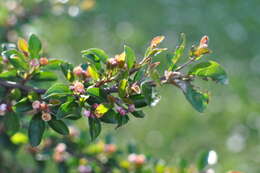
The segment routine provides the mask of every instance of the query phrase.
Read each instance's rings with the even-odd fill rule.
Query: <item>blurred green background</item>
[[[44,52],[48,53],[48,57],[66,59],[76,64],[82,62],[80,51],[87,48],[96,47],[104,49],[111,57],[123,51],[123,45],[127,44],[136,50],[136,54],[141,58],[152,37],[159,35],[165,35],[166,39],[162,45],[173,50],[178,42],[179,33],[183,31],[187,35],[189,46],[198,42],[203,35],[208,35],[210,39],[210,47],[214,53],[203,58],[216,60],[226,68],[229,76],[229,85],[224,86],[201,82],[204,87],[212,92],[211,102],[205,113],[201,114],[192,109],[179,90],[171,87],[164,87],[160,89],[162,98],[157,106],[146,109],[147,116],[143,119],[132,119],[129,124],[116,130],[111,126],[106,126],[101,135],[110,133],[116,136],[118,145],[123,145],[133,140],[144,152],[161,158],[170,163],[179,157],[189,160],[196,160],[198,152],[208,149],[215,150],[218,154],[219,161],[216,167],[217,172],[223,172],[233,169],[242,171],[246,173],[260,173],[260,58],[259,54],[260,36],[259,0],[228,0],[224,1],[214,0],[45,0],[0,0],[0,42],[15,42],[18,37],[28,37],[29,33],[37,33],[44,43]],[[166,54],[155,57],[161,63],[162,69],[165,64]]]

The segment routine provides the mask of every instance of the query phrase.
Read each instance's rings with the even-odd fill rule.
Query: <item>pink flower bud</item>
[[[92,171],[91,167],[90,166],[80,165],[78,168],[79,173],[91,173]]]
[[[115,144],[106,144],[105,147],[105,152],[109,153],[113,153],[116,152],[117,148]]]
[[[128,161],[134,163],[136,159],[137,155],[134,153],[130,154],[128,157]]]
[[[108,64],[111,66],[117,66],[118,63],[117,62],[116,58],[112,58],[108,59]]]
[[[134,112],[135,110],[135,105],[134,104],[130,104],[128,107],[128,111],[130,112]]]
[[[40,61],[40,65],[47,65],[48,63],[48,59],[46,57],[42,57],[41,59],[40,57],[39,63]]]
[[[96,103],[95,103],[91,106],[95,109],[100,105]]]
[[[73,85],[74,89],[73,87],[74,92],[79,93],[84,93],[85,92],[85,88],[83,84],[83,83],[77,81],[73,83],[75,84]]]
[[[0,116],[4,116],[7,110],[7,104],[4,103],[0,105]]]
[[[83,115],[87,117],[90,117],[91,115],[91,111],[84,109],[83,111]]]
[[[78,66],[73,69],[73,73],[78,76],[82,75],[83,74],[83,70],[81,66]]]
[[[145,163],[146,159],[145,155],[141,154],[139,155],[137,155],[135,161],[136,164],[139,165],[143,165]]]
[[[30,66],[34,67],[39,66],[39,62],[38,59],[32,59],[29,64],[30,64]]]
[[[32,107],[35,111],[36,110],[40,109],[41,104],[40,101],[37,100],[32,103]]]
[[[62,143],[61,143],[57,144],[57,145],[54,150],[56,151],[54,152],[65,152],[67,147],[66,144]]]
[[[116,111],[123,116],[127,114],[127,112],[124,108],[120,107],[118,107],[117,106]]]

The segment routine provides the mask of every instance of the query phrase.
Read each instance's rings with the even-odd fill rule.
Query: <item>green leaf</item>
[[[56,115],[57,119],[59,119],[69,116],[75,115],[80,117],[81,113],[81,109],[78,104],[74,101],[70,101],[63,103],[59,108],[57,113]]]
[[[16,69],[21,70],[27,71],[29,68],[29,67],[28,63],[24,61],[24,60],[19,57],[15,55],[13,56],[12,56],[9,58],[8,59],[9,61]]]
[[[54,119],[52,119],[49,121],[48,122],[49,126],[55,131],[58,133],[62,134],[63,135],[67,135],[69,134],[69,130],[66,124],[61,120],[57,120],[53,118]]]
[[[117,92],[119,92],[119,96],[122,98],[126,97],[127,93],[127,89],[128,81],[126,79],[122,79],[124,80],[121,80],[119,84],[119,89],[118,87],[119,91]]]
[[[207,167],[208,163],[209,151],[204,151],[202,152],[201,152],[198,158],[197,163],[197,167],[199,170],[200,171],[201,171]]]
[[[22,99],[13,106],[13,110],[16,112],[25,112],[31,110],[32,110],[32,104],[28,98],[26,97],[25,97]]]
[[[143,94],[146,101],[148,105],[152,105],[151,104],[153,101],[153,87],[147,83],[144,83],[141,85],[142,93]]]
[[[132,115],[136,117],[137,118],[144,118],[145,116],[144,112],[142,111],[135,111],[131,113],[133,114]]]
[[[43,136],[45,129],[45,122],[42,120],[40,115],[39,114],[35,114],[37,115],[34,115],[30,122],[28,130],[28,133],[30,144],[35,147],[35,146],[39,145]]]
[[[9,59],[10,58],[13,56],[18,56],[21,60],[25,61],[25,58],[23,54],[17,50],[15,49],[10,49],[8,50],[7,50],[3,52],[2,53],[3,56]]]
[[[135,94],[137,95],[132,95],[129,97],[133,102],[136,108],[140,108],[144,107],[148,105],[146,100],[144,96],[141,94]]]
[[[208,93],[204,93],[199,91],[195,89],[194,88],[192,85],[187,85],[187,87],[185,91],[184,92],[184,93],[186,97],[186,98],[195,109],[200,112],[203,112],[207,106],[207,105],[209,101],[209,97]]]
[[[52,97],[61,97],[69,95],[73,94],[72,93],[72,92],[69,87],[68,85],[60,83],[55,83],[57,84],[52,85],[45,93],[43,96],[44,99]]]
[[[96,48],[89,48],[91,49],[83,50],[82,52],[83,56],[87,57],[89,58],[90,56],[88,55],[94,56],[94,60],[97,61],[101,60],[103,63],[107,63],[106,62],[108,58],[108,56],[102,49]]]
[[[40,55],[39,54],[42,48],[41,42],[38,37],[34,34],[33,33],[30,37],[28,42],[29,48],[30,57],[33,58],[40,58]]]
[[[107,112],[109,111],[110,107],[108,104],[99,104],[97,108],[95,110],[95,114],[97,114],[101,116],[102,116]]]
[[[182,56],[183,55],[186,43],[186,37],[184,33],[181,33],[180,39],[180,43],[178,47],[176,49],[174,53],[172,58],[171,59],[172,63],[169,69],[170,70],[174,70],[176,67],[177,62],[179,61]]]
[[[13,112],[8,112],[4,117],[4,123],[6,130],[9,135],[12,135],[18,131],[20,127],[19,117],[18,114],[17,114]]]
[[[92,96],[93,96],[101,102],[103,102],[107,100],[107,94],[100,88],[90,87],[92,88],[88,88],[87,90],[87,93]]]
[[[99,81],[99,74],[97,70],[94,66],[88,66],[87,70],[89,74],[91,77],[92,78],[97,81],[98,79]]]
[[[123,116],[119,114],[117,115],[118,119],[118,124],[116,128],[118,128],[126,124],[127,124],[128,120],[129,122],[129,117],[130,116],[126,115]]]
[[[72,64],[65,62],[67,63],[64,63],[60,64],[60,67],[66,79],[71,82],[73,81],[75,77],[74,78],[73,70],[74,66]]]
[[[228,83],[228,79],[227,75],[225,71],[217,62],[213,61],[208,61],[206,62],[202,62],[198,64],[197,64],[190,69],[189,73],[190,75],[194,75],[199,77],[208,78],[221,84],[226,84]]]
[[[124,48],[126,58],[126,62],[129,70],[130,69],[131,69],[135,63],[136,59],[136,57],[134,51],[129,47],[125,45]]]
[[[57,76],[56,73],[47,71],[41,71],[37,73],[32,77],[32,80],[39,81],[53,81],[57,80]]]
[[[99,119],[93,118],[89,118],[88,120],[89,124],[89,128],[91,139],[94,140],[98,137],[101,131],[101,124]]]
[[[118,116],[117,118],[118,114],[112,109],[108,110],[101,118],[98,118],[103,122],[113,124],[117,124],[118,122]]]
[[[49,60],[48,64],[44,66],[41,66],[41,68],[43,71],[50,70],[60,70],[60,67],[62,63],[63,65],[64,61],[56,59],[51,59],[53,60]]]
[[[146,71],[145,72],[145,68],[142,68],[139,70],[138,71],[135,75],[133,80],[136,81],[141,81],[142,80],[144,76]]]
[[[1,73],[0,74],[0,78],[10,80],[16,77],[17,75],[16,76],[17,71],[15,70],[8,70],[10,71],[5,71]]]

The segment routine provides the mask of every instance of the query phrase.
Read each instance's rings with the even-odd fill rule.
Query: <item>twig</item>
[[[17,88],[22,90],[25,91],[30,92],[28,91],[33,91],[39,94],[43,94],[47,91],[44,89],[40,89],[29,86],[23,85],[15,82],[3,80],[4,79],[0,79],[0,86],[2,86],[6,88]]]
[[[195,61],[196,59],[197,58],[194,57],[190,58],[190,60],[178,67],[175,71],[179,71],[188,65]]]

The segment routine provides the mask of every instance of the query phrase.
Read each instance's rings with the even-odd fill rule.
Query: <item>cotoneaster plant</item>
[[[180,44],[173,52],[169,51],[170,63],[164,70],[164,74],[160,75],[157,69],[161,62],[155,62],[153,57],[167,50],[166,48],[160,48],[159,44],[164,40],[164,36],[160,36],[153,38],[143,57],[137,58],[134,51],[129,46],[124,46],[123,52],[111,58],[103,50],[96,48],[87,49],[82,51],[83,63],[76,66],[64,61],[56,59],[49,59],[43,56],[42,52],[42,44],[36,35],[32,34],[27,41],[23,39],[18,40],[17,45],[11,44],[2,44],[0,67],[0,90],[1,88],[0,120],[4,126],[5,131],[10,134],[14,134],[18,131],[20,126],[24,128],[28,128],[28,134],[29,140],[32,146],[36,146],[40,144],[43,135],[48,126],[57,132],[63,135],[69,135],[69,130],[67,125],[72,123],[72,121],[83,117],[88,119],[90,135],[93,141],[101,132],[102,123],[115,124],[117,128],[127,123],[130,116],[141,118],[145,116],[142,108],[148,106],[154,106],[159,101],[160,97],[157,92],[157,88],[163,85],[170,85],[179,88],[183,93],[188,101],[197,111],[202,112],[204,111],[209,101],[209,93],[200,91],[193,85],[193,81],[199,78],[206,80],[211,80],[221,84],[226,84],[228,80],[226,73],[223,69],[217,62],[208,60],[202,57],[212,51],[208,47],[208,36],[203,36],[198,45],[192,46],[187,57],[187,62],[183,64],[179,64],[180,57],[184,57],[184,53],[186,40],[184,34],[181,34],[181,39]],[[60,74],[56,71],[61,71],[64,75],[66,81],[62,80],[56,82]],[[26,121],[27,116],[31,116],[30,121]],[[189,68],[184,72],[182,69]]]

